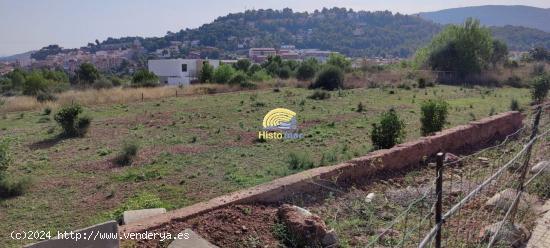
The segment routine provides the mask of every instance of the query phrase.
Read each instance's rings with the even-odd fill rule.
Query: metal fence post
[[[524,186],[525,180],[529,165],[531,154],[532,148],[536,142],[534,141],[529,144],[525,155],[525,159],[522,165],[521,172],[520,176],[518,181],[519,183],[517,187],[518,200],[514,201],[511,207],[510,220],[511,223],[514,224],[517,213],[518,206],[521,201],[521,195],[524,190]],[[542,111],[542,104],[537,107],[535,118],[533,124],[532,131],[530,137],[530,141],[536,137],[538,130],[538,126],[540,122],[540,119]]]
[[[436,169],[437,173],[436,188],[437,199],[435,207],[435,224],[439,226],[436,233],[435,238],[435,248],[441,248],[441,244],[442,222],[442,200],[443,178],[443,160],[444,154],[441,152],[437,154]]]

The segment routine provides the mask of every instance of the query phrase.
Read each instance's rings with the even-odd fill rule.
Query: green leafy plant
[[[309,154],[305,153],[292,152],[289,154],[288,161],[289,167],[294,170],[297,169],[309,169],[314,167],[314,164]]]
[[[544,76],[539,76],[535,77],[532,83],[531,93],[532,97],[532,100],[536,103],[542,103],[547,96],[550,88],[550,76],[542,75]]]
[[[326,90],[334,90],[343,88],[344,79],[344,75],[343,71],[339,68],[334,66],[327,66],[320,72],[316,80],[312,86],[310,87],[315,88],[320,88]]]
[[[116,158],[115,161],[118,165],[123,166],[130,165],[133,161],[134,159],[137,155],[139,148],[139,146],[136,141],[132,140],[127,140],[129,141],[125,141],[119,154]]]
[[[330,99],[331,95],[329,92],[321,90],[316,90],[309,96],[308,97],[309,99],[318,100],[323,100]]]
[[[68,137],[83,136],[85,135],[91,123],[91,117],[81,117],[79,116],[83,111],[82,107],[77,104],[72,104],[63,107],[55,114],[54,118],[59,125],[60,125],[63,130],[63,135]]]
[[[512,98],[510,105],[510,110],[513,111],[520,111],[520,105],[518,101],[519,100],[513,99]]]
[[[425,136],[442,130],[447,121],[448,109],[448,103],[440,99],[438,100],[432,100],[424,101],[421,106],[421,119],[420,117],[421,125],[421,132],[423,136]]]
[[[404,132],[405,125],[403,121],[399,117],[394,109],[390,109],[390,110],[382,114],[378,123],[373,123],[372,126],[371,139],[373,146],[377,149],[387,149],[392,147],[401,142],[405,135],[405,130]]]

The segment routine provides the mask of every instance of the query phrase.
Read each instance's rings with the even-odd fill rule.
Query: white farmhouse
[[[200,72],[202,68],[204,61],[216,68],[220,65],[220,60],[185,59],[160,59],[158,60],[148,60],[148,70],[152,72],[158,76],[161,83],[172,85],[189,85],[193,80],[197,80]]]

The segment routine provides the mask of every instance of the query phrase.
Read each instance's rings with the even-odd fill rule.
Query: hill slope
[[[314,48],[335,51],[354,57],[373,56],[384,56],[409,57],[419,48],[427,44],[444,26],[423,19],[415,15],[394,14],[388,11],[369,12],[363,11],[358,12],[342,8],[324,9],[310,13],[306,12],[295,12],[288,8],[281,10],[252,10],[220,17],[211,23],[205,24],[198,28],[181,30],[177,32],[168,32],[166,36],[149,38],[135,37],[109,38],[96,47],[92,47],[92,51],[99,49],[104,45],[121,43],[130,44],[136,39],[140,41],[147,51],[151,52],[168,47],[174,41],[183,42],[184,46],[171,56],[176,57],[184,57],[193,51],[201,51],[201,57],[216,58],[232,58],[235,53],[245,55],[248,48],[257,47],[278,47],[289,43],[299,48]],[[496,37],[505,42],[514,50],[527,50],[536,45],[543,44],[550,49],[549,34],[538,30],[521,27],[506,26],[501,28],[493,28]]]
[[[455,24],[462,23],[467,17],[473,17],[480,20],[481,23],[488,26],[504,26],[508,25],[528,27],[550,32],[550,9],[546,9],[527,6],[515,5],[516,6],[493,5],[488,5],[484,6],[478,6],[448,9],[432,12],[419,13],[419,16],[427,20],[430,20],[442,24]]]
[[[254,47],[275,47],[285,44],[293,44],[300,48],[317,48],[338,51],[353,56],[380,55],[409,56],[420,46],[426,43],[435,34],[440,30],[440,26],[417,17],[392,13],[388,11],[380,12],[355,12],[347,9],[333,8],[311,13],[297,12],[287,9],[280,11],[268,9],[232,14],[216,19],[213,23],[206,24],[197,29],[185,30],[164,37],[170,40],[200,40],[200,45],[217,47],[230,51],[237,50],[239,43],[243,48]]]

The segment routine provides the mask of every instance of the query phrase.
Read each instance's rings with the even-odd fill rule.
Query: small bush
[[[342,70],[337,67],[331,66],[327,66],[320,72],[315,82],[312,86],[312,88],[320,88],[326,90],[334,90],[338,89],[343,88],[344,79],[344,75],[342,71]]]
[[[356,111],[359,112],[364,112],[365,110],[365,108],[363,104],[361,103],[363,102],[359,102],[359,105],[358,103]]]
[[[422,88],[420,89],[426,88],[426,80],[423,78],[418,78],[417,82],[418,84],[418,88]]]
[[[77,104],[73,104],[61,108],[56,114],[54,118],[63,129],[63,134],[68,137],[83,136],[85,135],[91,122],[91,118],[87,117],[79,117],[83,110],[81,106]]]
[[[540,76],[544,74],[545,74],[545,65],[541,63],[534,65],[532,72],[532,75],[536,76]]]
[[[92,120],[91,117],[87,116],[84,116],[80,118],[79,117],[76,123],[76,128],[79,136],[82,136],[86,134],[90,125]]]
[[[153,194],[144,192],[136,195],[130,198],[125,202],[116,208],[110,215],[110,217],[119,221],[120,223],[122,220],[124,212],[130,210],[134,210],[154,208],[168,208],[169,206],[162,201],[159,197]]]
[[[531,91],[532,97],[532,99],[535,103],[539,103],[543,102],[547,95],[550,87],[550,77],[548,76],[539,76],[533,79]]]
[[[282,66],[284,67],[280,67],[277,72],[277,76],[282,79],[286,79],[290,78],[292,72],[288,66]]]
[[[229,82],[232,78],[236,72],[236,71],[232,66],[225,64],[221,64],[214,72],[213,77],[213,81],[216,83],[224,84]]]
[[[314,164],[309,154],[305,153],[290,152],[288,159],[288,164],[290,168],[291,169],[295,170],[296,169],[309,169],[314,167]]]
[[[247,83],[248,79],[246,74],[240,71],[237,71],[233,76],[228,82],[231,85],[242,85]]]
[[[38,102],[45,102],[49,101],[53,102],[57,100],[57,97],[53,94],[49,92],[48,92],[41,91],[37,93],[36,98]]]
[[[43,113],[43,115],[50,115],[52,111],[53,110],[49,107],[45,107],[47,108],[44,108]]]
[[[92,86],[95,89],[108,89],[113,87],[113,85],[111,81],[104,77],[102,77],[98,79],[93,82]]]
[[[301,63],[297,70],[296,77],[299,80],[304,81],[313,79],[315,76],[316,70],[314,66],[310,63],[303,63],[305,62]]]
[[[123,145],[122,149],[119,154],[116,158],[115,161],[118,165],[123,166],[131,165],[138,152],[139,148],[139,145],[134,141],[126,141]]]
[[[310,99],[317,100],[321,100],[330,99],[331,95],[329,92],[321,90],[316,90],[309,96],[307,97]]]
[[[23,178],[14,178],[10,179],[4,178],[0,180],[0,199],[2,199],[14,197],[22,195],[27,191],[31,184],[31,182],[30,178],[26,177],[21,177]]]
[[[398,116],[394,109],[390,109],[390,110],[382,114],[378,123],[373,123],[372,126],[371,139],[373,146],[377,149],[388,149],[392,147],[401,142],[405,135],[405,130],[404,132],[405,125],[403,121]]]
[[[132,80],[132,85],[140,87],[155,87],[160,85],[160,82],[158,76],[157,76],[152,72],[150,72],[146,70],[139,70],[133,75]]]
[[[519,88],[523,87],[522,81],[520,77],[515,75],[514,75],[512,76],[511,76],[507,79],[506,84],[510,86],[510,87]]]
[[[429,100],[423,102],[421,106],[421,132],[423,136],[431,134],[438,131],[441,131],[446,123],[448,112],[448,103],[442,100]]]
[[[516,99],[512,99],[510,105],[510,110],[513,111],[520,111],[520,107],[519,103]]]
[[[257,82],[261,82],[268,81],[272,79],[271,77],[265,70],[261,69],[253,73],[250,78],[251,80],[252,81]]]
[[[122,83],[123,83],[121,78],[114,76],[116,77],[112,77],[111,80],[111,82],[112,86],[117,87],[122,85]]]

